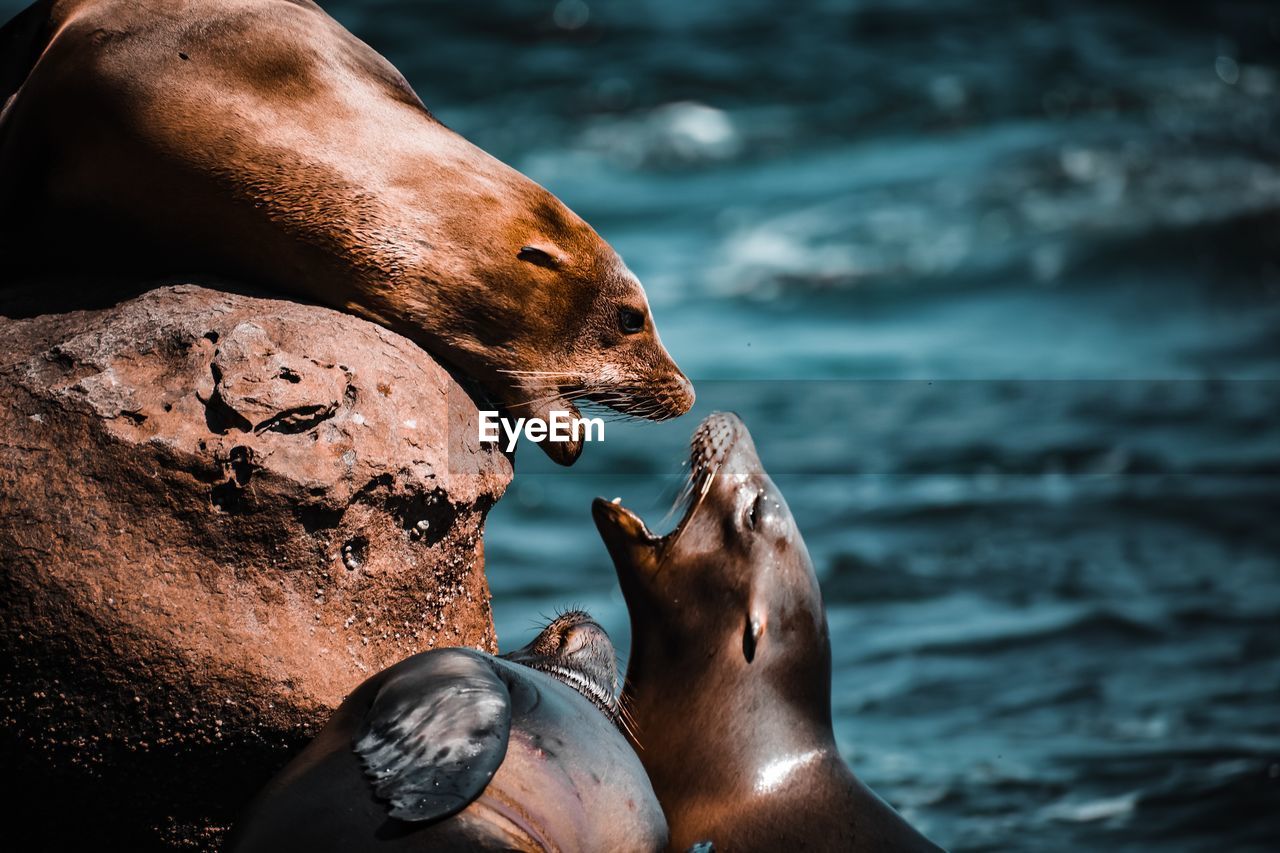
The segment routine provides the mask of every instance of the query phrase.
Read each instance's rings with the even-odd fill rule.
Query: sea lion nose
[[[671,395],[672,405],[676,415],[681,415],[691,410],[696,398],[696,394],[692,382],[677,368],[675,372]]]

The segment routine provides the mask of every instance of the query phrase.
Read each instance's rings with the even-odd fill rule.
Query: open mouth
[[[673,531],[663,536],[654,535],[638,515],[621,504],[621,498],[616,498],[610,502],[597,498],[593,507],[593,513],[607,545],[619,538],[638,544],[646,544],[660,553],[669,550],[677,543],[715,482],[722,465],[735,445],[742,428],[740,420],[734,414],[717,412],[708,416],[695,431],[690,441],[687,477],[668,515],[682,514]]]

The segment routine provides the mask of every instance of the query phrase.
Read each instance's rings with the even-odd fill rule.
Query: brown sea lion
[[[244,278],[356,313],[405,335],[471,380],[513,416],[546,418],[551,409],[575,412],[573,400],[594,401],[633,416],[661,420],[686,412],[694,401],[692,387],[661,345],[642,286],[609,245],[551,193],[438,123],[394,66],[307,0],[40,0],[0,30],[0,251],[10,276],[23,268],[43,274],[61,266],[153,272],[203,272]],[[566,465],[577,459],[582,442],[542,443],[548,454]]]
[[[668,819],[673,851],[707,838],[721,851],[829,850],[834,851],[938,850],[861,782],[840,757],[833,733],[830,698],[831,656],[824,606],[810,558],[786,503],[762,467],[746,428],[735,415],[714,413],[694,433],[690,455],[689,507],[676,529],[664,538],[653,536],[640,518],[619,504],[597,499],[592,509],[596,523],[612,557],[631,616],[632,646],[622,704],[630,711],[640,755]]]
[[[500,659],[467,649],[442,649],[415,655],[364,682],[338,710],[319,736],[266,787],[235,827],[226,848],[234,853],[497,850],[576,851],[660,851],[666,840],[665,820],[638,758],[615,725],[617,668],[609,636],[585,612],[573,611],[556,618],[531,644]]]

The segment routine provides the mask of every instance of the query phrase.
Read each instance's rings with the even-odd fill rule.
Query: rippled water
[[[1011,6],[963,3],[662,3],[591,3],[583,28],[557,29],[553,9],[582,13],[574,4],[490,3],[462,17],[384,6],[349,21],[394,56],[443,120],[551,188],[600,229],[645,281],[666,343],[700,388],[698,411],[674,424],[617,427],[570,472],[523,451],[514,485],[490,518],[486,548],[500,638],[509,646],[526,640],[538,615],[572,603],[590,606],[624,646],[626,615],[587,508],[592,495],[619,496],[654,522],[666,514],[695,417],[718,407],[741,412],[800,523],[824,586],[834,645],[834,700],[839,740],[858,772],[938,841],[956,850],[1264,848],[1280,834],[1280,390],[1280,88],[1277,14],[1243,3],[1212,13],[1176,13],[1159,4],[1050,3],[1021,16]]]
[[[464,17],[419,13],[434,32],[389,26],[394,7],[352,18],[352,26],[385,44],[443,120],[553,189],[611,240],[646,283],[667,345],[699,386],[699,410],[677,423],[616,428],[570,472],[522,452],[515,483],[488,523],[488,564],[500,637],[522,643],[538,615],[571,603],[589,606],[625,645],[626,615],[587,510],[592,495],[620,496],[651,520],[662,519],[681,473],[682,445],[702,412],[729,407],[743,414],[800,523],[823,583],[836,655],[833,692],[839,740],[858,772],[938,841],[956,850],[1265,847],[1280,834],[1280,388],[1280,87],[1277,13],[1239,3],[1215,13],[1178,13],[1158,4],[1050,3],[1022,16],[1001,5],[960,3],[663,3],[592,3],[582,29],[556,29],[553,9],[581,12],[580,4],[498,4]]]
[[[939,842],[953,849],[1270,849],[1280,835],[1280,113],[1280,12],[1265,3],[1056,2],[640,0],[423,4],[407,2],[326,3],[333,14],[397,63],[440,119],[552,189],[610,239],[646,284],[666,344],[700,390],[696,413],[667,425],[614,424],[573,470],[557,469],[529,447],[520,453],[516,480],[488,521],[487,559],[500,638],[507,649],[527,641],[539,616],[572,603],[592,609],[624,650],[629,630],[610,564],[590,521],[589,498],[616,495],[656,524],[674,496],[685,442],[702,414],[718,407],[739,411],[799,521],[821,579],[832,630],[837,736],[858,773]]]

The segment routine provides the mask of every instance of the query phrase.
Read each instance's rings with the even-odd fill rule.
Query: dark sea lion
[[[468,850],[649,851],[663,849],[667,826],[641,764],[615,724],[617,668],[609,636],[586,614],[575,610],[558,617],[529,645],[500,659],[467,649],[442,649],[415,655],[364,682],[343,704],[317,738],[264,789],[232,832],[226,848],[237,853],[305,851],[439,851]]]
[[[152,272],[201,272],[240,277],[359,314],[410,338],[473,381],[512,415],[545,418],[552,409],[574,412],[573,400],[594,401],[633,416],[660,420],[685,413],[694,401],[692,387],[661,345],[642,286],[610,246],[552,194],[440,124],[392,65],[308,0],[41,0],[0,30],[0,253],[11,277],[25,268],[43,275],[60,266]],[[563,464],[575,461],[582,443],[542,443],[544,450]]]
[[[630,713],[639,753],[668,819],[674,851],[706,838],[722,851],[830,850],[835,851],[938,850],[861,782],[839,756],[832,728],[830,644],[822,598],[810,558],[786,503],[762,467],[746,428],[735,415],[715,413],[702,423],[691,440],[689,507],[675,530],[662,539],[651,534],[640,518],[619,504],[597,499],[592,509],[596,523],[612,557],[631,616],[632,648],[622,702]]]

